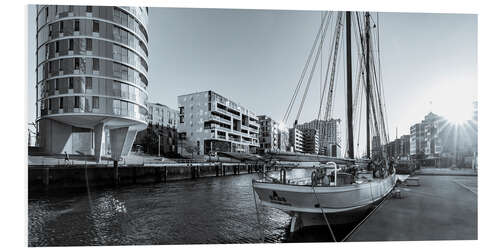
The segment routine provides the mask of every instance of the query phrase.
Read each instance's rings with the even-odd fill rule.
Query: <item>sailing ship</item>
[[[375,49],[369,49],[374,42],[370,39],[372,31],[371,17],[370,13],[355,13],[355,18],[351,22],[351,12],[345,12],[345,22],[343,12],[338,12],[335,24],[335,31],[329,51],[328,67],[321,96],[318,118],[321,114],[324,92],[328,93],[324,116],[324,120],[328,120],[332,115],[332,105],[335,79],[336,63],[340,45],[342,30],[345,24],[346,52],[347,132],[348,143],[346,152],[347,158],[329,158],[330,162],[325,162],[325,158],[319,158],[321,163],[315,166],[307,167],[301,170],[302,176],[286,177],[292,175],[290,169],[281,168],[278,176],[273,177],[266,174],[260,179],[251,181],[254,192],[259,199],[262,205],[279,209],[289,214],[292,218],[290,232],[295,232],[304,227],[327,224],[333,237],[331,225],[347,224],[358,218],[354,215],[364,212],[387,196],[395,186],[396,180],[395,167],[392,160],[387,159],[386,154],[383,150],[376,154],[370,155],[370,133],[375,130],[376,139],[387,142],[388,138],[386,131],[382,88],[380,78],[380,66],[377,74],[375,62]],[[291,102],[285,115],[285,121],[291,110],[292,105],[308,69],[314,50],[316,54],[294,126],[296,126],[319,54],[325,41],[325,35],[332,20],[333,12],[322,13],[322,20],[312,48]],[[366,97],[366,157],[362,159],[355,159],[354,155],[353,122],[353,117],[357,112],[361,117],[361,105],[357,105],[363,91]],[[353,103],[351,53],[351,23],[357,23],[358,32],[353,35],[361,40],[358,44],[359,60],[355,105]],[[289,153],[281,156],[289,160],[294,157]],[[364,25],[361,23],[364,16]],[[297,159],[301,157],[298,153]],[[294,167],[295,172],[299,171]]]

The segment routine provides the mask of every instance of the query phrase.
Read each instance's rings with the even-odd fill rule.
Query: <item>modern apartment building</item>
[[[336,157],[340,156],[341,139],[340,130],[340,119],[331,119],[327,121],[314,119],[314,120],[303,124],[297,125],[297,128],[302,130],[309,129],[314,129],[318,130],[319,142],[319,154],[324,155]]]
[[[289,140],[288,135],[288,129],[284,129],[280,128],[279,124],[271,118],[265,115],[258,116],[260,128],[259,133],[259,138],[260,148],[265,151],[278,152],[282,152],[287,151],[288,143]]]
[[[228,152],[237,152],[254,153],[259,145],[258,135],[259,131],[258,119],[255,113],[235,102],[212,91],[206,91],[178,96],[179,116],[179,123],[178,130],[181,140],[186,140],[195,145],[198,150],[197,154],[202,155],[217,151]]]
[[[304,152],[303,143],[303,136],[302,131],[296,128],[290,128],[289,131],[289,137],[290,151],[295,152],[303,153]]]
[[[279,151],[279,130],[278,123],[269,117],[265,115],[260,115],[262,116],[258,116],[259,126],[260,124],[259,136],[259,140],[260,148],[266,151],[274,152]]]
[[[280,151],[285,152],[290,151],[289,131],[289,129],[285,128],[284,128],[280,129],[279,128],[279,133],[278,142]]]
[[[156,125],[160,125],[165,127],[176,128],[178,127],[179,119],[179,112],[177,109],[173,109],[163,104],[157,103],[149,103],[147,104],[149,112],[147,122]]]
[[[148,110],[146,105],[148,94],[148,8],[137,7],[39,5],[37,9],[37,80],[36,84],[37,98],[37,121],[40,133],[40,146],[46,154],[76,154],[95,155],[98,162],[103,154],[110,154],[113,159],[118,160],[129,152],[137,132],[145,128]]]
[[[427,114],[422,122],[411,126],[410,131],[410,155],[414,156],[420,153],[422,153],[428,156],[438,156],[442,151],[442,144],[441,139],[440,132],[444,125],[445,121],[443,118],[431,112],[432,113]]]
[[[442,151],[442,146],[441,139],[438,132],[440,131],[444,124],[444,119],[441,117],[431,112],[425,116],[423,123],[425,128],[424,134],[425,140],[425,147],[424,151],[426,155],[433,156],[438,156]]]
[[[399,155],[400,157],[404,157],[406,158],[410,156],[410,135],[404,135],[400,137],[399,152],[400,153]]]
[[[417,123],[410,127],[410,156],[414,156],[420,153],[425,153],[424,149],[425,147],[424,127],[421,123]]]
[[[319,134],[317,130],[315,129],[304,129],[303,131],[302,129],[303,139],[303,150],[305,153],[314,154],[318,154],[319,152]]]

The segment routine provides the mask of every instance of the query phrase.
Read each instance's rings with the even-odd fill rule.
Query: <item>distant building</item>
[[[425,151],[424,150],[425,146],[424,127],[421,123],[417,123],[410,127],[410,155],[413,156],[417,156],[415,155],[422,153],[422,155]]]
[[[399,148],[400,148],[399,152],[400,152],[399,156],[402,157],[409,157],[410,155],[410,135],[404,135],[400,137],[400,141]]]
[[[279,124],[268,116],[264,115],[258,116],[260,128],[259,131],[259,140],[260,148],[265,151],[277,152],[282,151],[286,151],[288,144],[288,130],[284,129],[280,129]]]
[[[260,127],[259,134],[259,140],[260,148],[266,151],[270,151],[274,152],[279,150],[279,133],[278,124],[274,120],[267,116],[262,115],[258,117]]]
[[[149,111],[148,120],[147,118],[148,123],[155,125],[160,125],[165,127],[176,128],[178,127],[179,119],[179,110],[171,108],[163,104],[157,103],[148,103],[147,106]]]
[[[147,103],[149,113],[147,118],[148,126],[145,130],[138,132],[134,144],[134,149],[138,149],[138,144],[145,153],[148,153],[154,155],[158,155],[158,140],[160,140],[160,153],[165,156],[170,156],[178,154],[178,135],[177,128],[179,120],[179,112],[163,104],[157,103]]]
[[[318,154],[319,152],[319,134],[317,130],[315,129],[304,129],[303,131],[302,129],[303,139],[303,149],[304,153],[314,154]]]
[[[152,155],[158,155],[159,150],[162,156],[169,156],[177,157],[178,149],[178,141],[179,137],[176,128],[149,123],[146,129],[138,133],[134,142],[134,150],[141,150],[145,153]],[[158,144],[161,147],[158,150]]]
[[[284,152],[286,151],[290,151],[289,132],[289,130],[285,128],[286,129],[279,129],[279,133],[278,142],[280,151]]]
[[[290,128],[289,131],[289,142],[291,150],[289,151],[302,153],[304,152],[303,143],[303,136],[302,131],[296,128]]]
[[[425,144],[424,151],[425,155],[430,156],[438,157],[442,150],[441,138],[439,136],[438,131],[440,131],[444,124],[444,119],[441,117],[431,112],[431,113],[427,114],[422,122],[424,129],[424,138]]]
[[[340,119],[331,119],[327,121],[315,119],[315,120],[308,122],[303,124],[297,125],[297,128],[302,130],[309,129],[314,129],[318,130],[319,142],[319,154],[324,155],[336,157],[340,156],[341,139],[340,130]]]
[[[258,135],[259,133],[259,126],[257,117],[254,112],[247,109],[241,105],[213,91],[205,91],[201,92],[178,96],[179,116],[179,123],[178,130],[180,139],[188,141],[196,147],[196,154],[201,155],[205,155],[217,151],[254,153],[259,145]]]

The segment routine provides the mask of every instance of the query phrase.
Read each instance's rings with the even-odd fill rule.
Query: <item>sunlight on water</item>
[[[265,242],[307,241],[309,236],[296,239],[291,237],[289,232],[291,217],[282,211],[267,207],[259,207],[261,225],[258,224],[251,183],[252,178],[258,178],[254,175],[229,176],[216,178],[204,178],[193,181],[184,181],[147,185],[141,185],[105,190],[95,190],[91,188],[90,193],[68,194],[46,194],[30,195],[29,204],[29,246],[68,246],[91,245],[129,245],[211,243],[256,243],[261,241],[261,231],[264,235]],[[316,233],[312,240],[321,241],[331,241],[327,231],[326,235]],[[301,174],[297,172],[289,175]]]

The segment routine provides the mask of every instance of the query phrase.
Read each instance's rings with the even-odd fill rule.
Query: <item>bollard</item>
[[[114,172],[114,179],[115,185],[118,185],[119,184],[119,180],[118,165],[118,161],[114,160],[113,162]]]
[[[167,183],[165,182],[167,182],[168,170],[166,166],[165,165],[164,169],[163,173],[164,171],[164,177],[163,182]]]
[[[44,178],[42,180],[43,185],[46,187],[48,187],[50,182],[50,174],[49,172],[50,170],[47,166],[44,170]]]
[[[188,164],[189,168],[191,172],[191,177],[192,179],[196,179],[194,168],[193,166]]]

